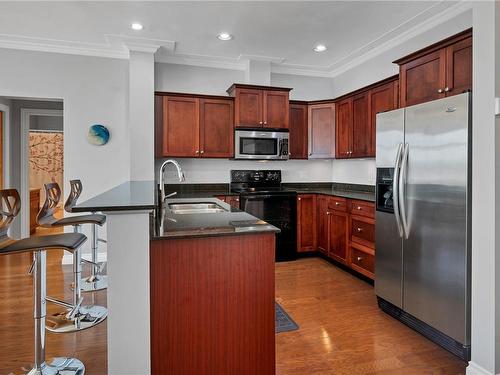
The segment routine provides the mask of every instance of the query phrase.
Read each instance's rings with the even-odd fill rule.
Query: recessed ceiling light
[[[228,33],[222,32],[223,33],[219,33],[217,36],[218,39],[223,41],[227,41],[232,39],[233,37],[232,35]]]
[[[143,25],[139,23],[133,23],[132,22],[131,27],[133,30],[137,30],[138,31],[143,29]]]
[[[327,50],[327,47],[325,45],[319,44],[320,45],[316,45],[313,50],[316,52],[323,52]]]

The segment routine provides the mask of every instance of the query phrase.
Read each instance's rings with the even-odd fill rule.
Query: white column
[[[159,47],[129,46],[130,53],[129,72],[129,125],[130,147],[130,180],[154,180],[154,53]]]
[[[499,272],[500,268],[498,250],[499,244],[497,233],[500,234],[499,201],[496,196],[500,184],[497,182],[500,176],[497,172],[498,164],[495,159],[500,157],[500,144],[495,126],[495,70],[499,61],[495,62],[495,49],[499,49],[498,23],[495,19],[495,11],[498,12],[498,5],[493,2],[476,2],[473,7],[473,99],[472,204],[472,288],[471,343],[472,357],[466,374],[496,374],[500,369],[498,338],[496,334],[499,329],[499,311],[496,305],[500,302],[498,295],[500,291]]]
[[[109,313],[107,321],[108,375],[146,375],[151,373],[150,354],[150,290],[149,265],[150,231],[149,211],[106,212],[107,218],[107,235],[108,255],[107,270],[108,278],[107,301]]]

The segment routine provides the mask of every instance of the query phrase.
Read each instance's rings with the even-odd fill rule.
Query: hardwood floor
[[[306,374],[399,374],[464,374],[466,364],[459,359],[412,330],[380,311],[371,285],[319,258],[309,258],[294,262],[280,263],[276,264],[276,298],[300,327],[298,331],[278,334],[276,338],[277,352],[277,373],[281,375]]]
[[[276,296],[278,301],[298,324],[300,330],[278,334],[276,338],[277,350],[277,373],[281,375],[346,374],[447,374],[451,375],[464,374],[466,364],[420,335],[381,312],[378,308],[372,286],[319,258],[311,258],[276,264]],[[9,374],[11,370],[31,363],[33,355],[32,340],[33,334],[31,277],[26,274],[31,260],[28,255],[20,254],[0,257],[0,374]],[[84,362],[88,375],[106,375],[106,321],[97,327],[74,334],[58,335],[47,333],[47,356],[75,356]],[[70,300],[71,266],[61,266],[57,256],[49,256],[47,272],[49,295]],[[97,292],[95,296],[95,303],[106,305],[105,292]],[[84,294],[86,303],[91,303],[92,294]],[[49,303],[49,312],[55,308]]]

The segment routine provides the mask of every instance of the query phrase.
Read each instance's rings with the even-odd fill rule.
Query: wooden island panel
[[[150,260],[151,290],[151,365],[152,374],[263,374],[275,374],[275,314],[274,299],[275,233],[256,233],[258,234],[156,240],[151,242]]]

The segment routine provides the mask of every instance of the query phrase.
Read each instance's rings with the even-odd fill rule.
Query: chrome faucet
[[[168,164],[172,164],[176,167],[178,175],[179,181],[181,182],[185,181],[185,176],[181,168],[180,164],[176,161],[172,159],[169,159],[162,163],[159,172],[160,196],[160,205],[163,205],[165,199],[174,195],[178,193],[175,192],[168,195],[165,194],[165,190],[164,173],[165,169]]]

